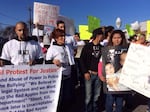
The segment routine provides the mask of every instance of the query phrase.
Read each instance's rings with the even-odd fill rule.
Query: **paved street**
[[[129,99],[130,107],[130,109],[124,109],[124,111],[122,112],[147,112],[147,100],[145,96],[144,98],[144,96],[137,93],[134,95],[134,96]],[[84,107],[83,109],[84,105],[84,99],[83,88],[80,88],[76,89],[76,97],[72,104],[72,106],[70,112],[84,112]],[[99,105],[100,109],[99,109],[100,111],[98,112],[105,112],[104,106],[103,104],[104,102],[102,98],[100,97]]]

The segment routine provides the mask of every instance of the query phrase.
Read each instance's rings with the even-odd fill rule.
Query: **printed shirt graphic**
[[[89,65],[90,63],[90,70],[94,71],[98,71],[98,66],[97,68],[99,60],[101,56],[101,48],[100,44],[96,45],[93,44],[92,49],[93,50],[88,53],[93,53],[89,55],[91,55],[90,61]]]
[[[97,58],[101,55],[100,52],[101,54],[100,47],[101,46],[93,46],[93,51],[92,55],[96,58]]]

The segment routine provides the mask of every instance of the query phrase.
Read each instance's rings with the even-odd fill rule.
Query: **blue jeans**
[[[113,112],[113,106],[114,102],[116,106],[115,108],[115,112],[122,112],[123,104],[123,100],[124,96],[120,94],[106,94],[106,105],[105,103],[106,112]]]
[[[85,112],[98,112],[98,106],[97,102],[99,98],[100,94],[101,85],[102,83],[99,78],[98,75],[91,74],[91,76],[90,80],[85,80]]]

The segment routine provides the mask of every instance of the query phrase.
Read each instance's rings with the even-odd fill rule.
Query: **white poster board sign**
[[[59,14],[59,7],[54,5],[46,4],[44,3],[34,2],[34,24],[37,23],[39,23],[41,25],[47,25],[56,26],[56,22]]]
[[[61,80],[61,69],[52,64],[47,64],[49,65],[41,65],[29,66],[25,65],[13,66],[8,66],[0,67],[0,112],[56,112],[58,101],[60,88]]]
[[[75,58],[80,58],[82,50],[84,46],[85,45],[81,46],[77,46],[77,52],[75,56]]]
[[[74,35],[75,33],[75,29],[74,20],[64,16],[60,15],[59,15],[57,20],[61,20],[65,22],[65,26],[66,30],[65,28],[66,33],[70,35]]]
[[[129,48],[128,54],[127,55],[126,60],[123,67],[121,76],[119,82],[132,89],[139,93],[144,95],[145,96],[150,98],[150,48],[138,44],[134,44],[132,43]]]
[[[44,34],[46,34],[50,35],[54,28],[54,26],[44,25]]]

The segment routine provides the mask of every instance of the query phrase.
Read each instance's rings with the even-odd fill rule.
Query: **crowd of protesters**
[[[116,29],[112,26],[106,26],[98,28],[93,30],[91,40],[87,42],[80,40],[80,36],[79,32],[74,34],[76,35],[68,36],[65,31],[65,24],[62,20],[57,21],[57,25],[54,29],[51,34],[43,34],[43,31],[38,32],[38,24],[36,24],[37,30],[36,28],[31,38],[28,35],[28,29],[26,23],[22,22],[16,23],[14,30],[16,34],[16,37],[14,37],[3,45],[1,47],[0,66],[9,65],[13,64],[14,65],[27,64],[31,65],[36,64],[54,64],[58,66],[63,68],[62,75],[62,79],[59,100],[57,112],[70,112],[71,104],[73,103],[73,99],[78,97],[74,94],[77,87],[83,86],[84,92],[84,97],[85,95],[84,101],[85,103],[84,112],[99,112],[98,101],[102,95],[100,94],[103,88],[103,83],[107,82],[107,78],[103,75],[102,60],[101,59],[103,54],[102,49],[106,47],[122,46],[128,49],[131,43],[142,44],[140,45],[149,46],[150,44],[146,39],[146,35],[142,32],[138,32],[138,34],[133,35],[131,38],[127,39],[124,31]],[[106,112],[123,112],[124,103],[130,103],[125,99],[128,94],[113,94],[103,93],[105,101],[105,108]],[[148,106],[150,109],[150,99],[148,99]],[[133,93],[129,93],[130,96]],[[114,108],[114,104],[115,106],[115,111]]]

